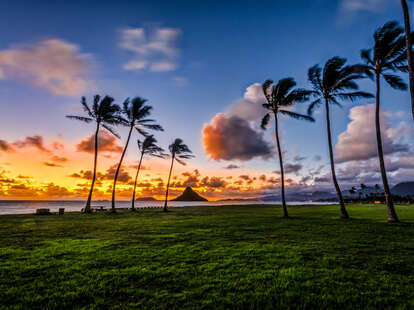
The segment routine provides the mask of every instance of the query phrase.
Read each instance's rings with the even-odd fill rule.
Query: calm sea
[[[85,201],[37,201],[23,200],[19,201],[15,200],[0,200],[0,214],[26,214],[35,213],[36,209],[41,208],[49,208],[51,212],[57,212],[59,208],[65,208],[65,211],[79,211],[85,206]],[[243,204],[280,204],[280,201],[268,201],[264,202],[260,201],[238,201],[233,201],[203,202],[174,202],[172,201],[168,203],[168,207],[202,206],[238,205]],[[163,206],[163,201],[137,201],[135,204],[136,208],[159,207]],[[102,207],[109,209],[111,204],[110,201],[96,201],[92,203],[92,207]],[[118,201],[116,205],[119,208],[128,208],[132,205],[130,201]],[[325,204],[320,202],[289,202],[288,205],[300,205]]]

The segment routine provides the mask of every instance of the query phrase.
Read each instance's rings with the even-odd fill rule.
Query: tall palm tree
[[[165,157],[164,150],[165,149],[163,149],[157,145],[157,140],[153,137],[155,136],[151,135],[146,137],[143,141],[137,140],[138,146],[138,148],[140,152],[140,158],[135,178],[132,198],[131,209],[133,211],[135,211],[135,197],[137,181],[142,162],[144,155],[152,156],[161,158]]]
[[[279,114],[285,115],[300,120],[315,121],[312,117],[293,112],[285,109],[293,106],[294,104],[307,101],[312,93],[312,91],[297,88],[293,89],[296,85],[296,83],[293,78],[287,78],[277,81],[279,82],[274,85],[272,80],[267,80],[261,85],[267,102],[262,106],[269,111],[263,118],[261,122],[261,127],[264,131],[269,122],[272,113],[274,115],[275,123],[275,133],[280,166],[281,186],[281,190],[282,204],[284,217],[288,217],[288,213],[286,203],[285,194],[284,171],[282,153],[279,137],[279,129],[278,118]]]
[[[411,98],[412,113],[413,121],[414,119],[414,72],[412,56],[412,36],[410,28],[410,18],[408,6],[406,0],[401,0],[401,4],[403,11],[404,16],[405,32],[405,36],[406,50],[408,67],[409,79],[410,92]]]
[[[113,186],[112,191],[112,208],[111,212],[114,213],[115,211],[115,200],[116,186],[117,180],[119,173],[126,151],[128,147],[132,132],[134,128],[143,136],[147,136],[149,134],[144,130],[147,129],[159,131],[164,131],[160,125],[153,123],[156,121],[146,118],[151,114],[152,106],[146,105],[146,100],[140,97],[136,97],[131,100],[128,98],[124,101],[123,106],[121,111],[123,116],[121,119],[121,124],[129,128],[129,130],[125,146],[121,155],[121,157],[115,173]]]
[[[402,71],[406,71],[406,58],[404,30],[399,26],[397,22],[393,21],[387,23],[383,26],[375,31],[374,36],[374,45],[372,49],[361,50],[361,57],[365,64],[360,66],[370,78],[375,79],[376,85],[376,106],[375,119],[377,143],[378,154],[382,179],[388,211],[388,222],[397,222],[398,218],[394,206],[388,182],[384,160],[380,122],[380,100],[381,76],[393,89],[404,90],[408,89],[406,83],[398,76],[392,73]]]
[[[186,144],[184,144],[182,139],[178,138],[176,138],[173,143],[172,142],[169,146],[169,150],[171,155],[171,166],[169,172],[168,180],[166,190],[165,200],[164,207],[163,211],[166,212],[168,211],[167,206],[170,181],[171,176],[173,167],[174,161],[176,161],[182,165],[186,165],[187,164],[183,161],[186,159],[190,159],[194,157],[194,155],[192,155],[192,151],[190,150]]]
[[[346,210],[341,190],[337,181],[336,175],[332,143],[330,113],[329,109],[330,105],[335,105],[342,106],[337,100],[347,100],[352,102],[361,98],[373,98],[371,94],[365,92],[357,91],[359,88],[355,80],[365,77],[363,73],[358,72],[358,66],[354,66],[346,65],[346,59],[338,57],[333,57],[326,62],[323,69],[318,65],[311,67],[308,72],[308,78],[313,88],[316,99],[308,106],[308,114],[310,115],[323,103],[325,106],[327,131],[331,171],[333,181],[340,206],[340,217],[345,219],[349,218],[348,214]]]
[[[90,108],[88,105],[85,97],[82,97],[81,102],[84,112],[86,112],[87,116],[68,115],[65,117],[72,119],[78,120],[83,122],[88,123],[95,121],[96,125],[94,140],[94,164],[92,181],[89,193],[86,204],[84,210],[85,213],[91,213],[91,203],[93,190],[96,178],[96,174],[98,153],[98,137],[101,126],[107,130],[115,136],[119,138],[119,135],[115,132],[111,126],[119,124],[120,121],[119,116],[120,107],[113,103],[114,99],[106,95],[102,100],[99,95],[95,95],[94,97],[92,106]]]

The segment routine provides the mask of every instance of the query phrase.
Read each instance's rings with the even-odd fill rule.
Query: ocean
[[[42,201],[20,200],[0,200],[0,215],[9,214],[31,214],[35,213],[36,209],[43,208],[48,208],[52,212],[58,212],[58,208],[65,208],[65,212],[75,211],[79,211],[85,206],[85,201]],[[244,201],[230,200],[232,201],[198,202],[194,202],[168,201],[168,207],[203,206],[237,205],[258,204],[280,204],[280,201],[268,201],[264,202],[260,201]],[[163,205],[163,201],[136,201],[135,206],[137,208],[153,208],[157,207],[161,208]],[[103,207],[106,209],[110,209],[111,205],[110,201],[104,200],[106,201],[96,201],[92,202],[92,207],[95,208]],[[117,208],[130,208],[132,202],[128,201],[119,201],[115,204]],[[328,203],[316,202],[288,202],[288,205],[299,205],[326,204]]]

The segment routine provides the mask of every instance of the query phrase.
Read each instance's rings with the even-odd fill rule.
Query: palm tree
[[[111,212],[114,213],[115,211],[115,201],[116,185],[118,176],[122,163],[124,157],[127,150],[133,129],[135,128],[137,132],[146,137],[149,134],[143,129],[147,129],[159,131],[163,131],[162,127],[158,124],[154,124],[155,120],[146,118],[151,114],[152,107],[146,104],[146,100],[139,97],[134,97],[131,102],[128,97],[124,102],[123,106],[121,111],[123,115],[121,118],[121,124],[129,128],[129,130],[126,143],[124,148],[118,165],[115,173],[113,186],[112,191],[112,208]]]
[[[337,100],[347,100],[352,102],[360,98],[369,98],[374,97],[370,94],[365,92],[358,91],[358,86],[355,81],[365,76],[361,73],[357,72],[358,67],[354,66],[346,65],[346,59],[338,57],[333,57],[326,62],[323,71],[318,64],[310,68],[308,72],[308,78],[313,88],[316,99],[312,102],[308,108],[308,114],[311,115],[321,104],[325,104],[326,119],[331,172],[333,181],[337,194],[340,206],[340,217],[345,219],[349,218],[348,214],[346,210],[342,194],[336,176],[331,134],[330,115],[329,108],[331,104],[342,106]]]
[[[297,103],[307,101],[312,93],[312,91],[301,89],[292,89],[297,85],[293,78],[280,79],[276,85],[270,80],[265,81],[262,85],[262,88],[267,102],[262,106],[269,111],[263,118],[261,123],[261,127],[264,131],[269,122],[272,113],[274,115],[275,123],[275,133],[280,166],[281,186],[281,190],[282,204],[284,217],[288,217],[288,215],[285,197],[284,171],[282,153],[279,137],[278,116],[280,114],[301,120],[314,121],[312,117],[300,114],[285,109]]]
[[[137,181],[142,162],[143,156],[145,155],[157,157],[161,158],[165,157],[164,150],[160,147],[157,144],[157,140],[153,137],[155,136],[151,135],[146,137],[143,141],[137,140],[138,146],[138,148],[140,152],[140,158],[135,178],[133,191],[132,200],[131,210],[135,212],[135,197]]]
[[[182,139],[178,138],[176,138],[173,143],[172,142],[169,146],[169,150],[171,154],[171,166],[169,172],[168,180],[166,190],[165,200],[164,207],[163,211],[166,212],[168,211],[167,206],[170,181],[171,176],[173,167],[174,161],[176,161],[182,165],[186,165],[187,164],[183,161],[186,159],[190,159],[194,157],[194,155],[192,155],[192,151],[188,148],[188,146],[184,144]]]
[[[414,72],[412,56],[412,36],[410,28],[410,17],[407,2],[406,0],[401,0],[401,4],[403,11],[404,16],[405,32],[405,39],[407,59],[408,66],[409,80],[410,91],[411,97],[412,113],[413,121],[414,119]]]
[[[92,106],[90,108],[88,105],[85,97],[82,97],[81,102],[84,112],[86,112],[87,116],[68,115],[65,117],[72,119],[78,120],[87,123],[94,121],[96,122],[96,127],[94,139],[94,165],[92,181],[89,193],[86,204],[84,210],[85,213],[91,213],[91,203],[93,190],[96,178],[96,174],[98,153],[98,137],[101,126],[107,130],[115,136],[119,138],[119,135],[115,132],[111,126],[119,124],[120,121],[119,116],[120,107],[113,103],[114,99],[106,95],[102,100],[99,95],[95,95],[94,97]]]
[[[387,23],[383,26],[375,31],[374,36],[374,47],[371,49],[361,50],[361,57],[365,64],[360,66],[371,80],[375,77],[376,87],[376,106],[375,119],[377,143],[378,154],[382,179],[388,211],[388,222],[398,222],[398,218],[395,210],[388,182],[384,160],[381,134],[380,119],[380,98],[381,76],[393,89],[404,90],[408,89],[406,83],[398,76],[392,73],[400,71],[406,71],[406,60],[404,30],[394,21]]]

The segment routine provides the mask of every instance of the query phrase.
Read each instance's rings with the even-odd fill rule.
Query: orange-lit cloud
[[[271,147],[264,139],[262,133],[252,129],[247,121],[236,116],[227,117],[223,114],[217,114],[211,121],[210,123],[205,125],[202,131],[204,148],[206,153],[214,160],[238,160],[245,161],[250,160],[256,157],[268,158],[271,154]]]
[[[118,153],[122,152],[122,147],[117,143],[117,139],[112,135],[105,131],[101,131],[98,136],[98,143],[99,151],[102,152],[111,152]],[[77,146],[77,150],[80,151],[84,152],[93,153],[94,151],[94,146],[95,144],[94,139],[95,139],[94,135],[91,135],[91,136],[80,142]]]

